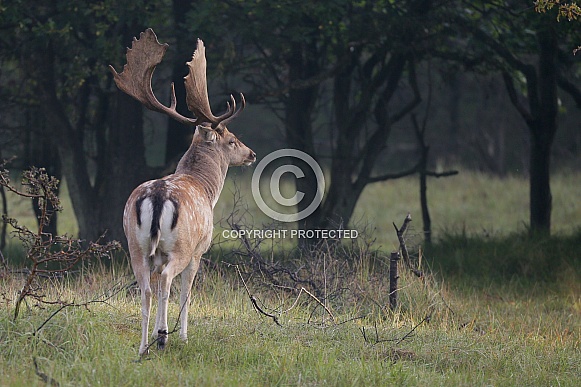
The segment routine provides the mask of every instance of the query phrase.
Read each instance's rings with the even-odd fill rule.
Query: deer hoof
[[[165,347],[167,341],[168,335],[168,334],[167,330],[158,330],[157,346],[158,350],[163,350]]]

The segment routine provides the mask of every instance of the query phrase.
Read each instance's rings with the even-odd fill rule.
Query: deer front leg
[[[172,282],[176,275],[183,271],[187,265],[187,261],[184,262],[179,255],[170,254],[168,257],[168,261],[167,265],[160,274],[159,287],[158,316],[156,325],[157,327],[157,345],[158,349],[164,349],[168,338],[168,325],[167,321],[168,305],[169,298]]]
[[[200,257],[194,257],[189,264],[184,270],[181,275],[181,283],[180,306],[180,337],[183,341],[187,341],[188,337],[187,335],[188,325],[188,314],[191,297],[191,291],[194,279],[199,267]]]

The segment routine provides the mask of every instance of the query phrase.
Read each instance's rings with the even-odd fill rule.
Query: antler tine
[[[240,114],[241,111],[245,109],[246,103],[243,93],[240,93],[241,103],[240,109],[236,110],[236,104],[233,95],[231,95],[231,99],[233,102],[233,107],[232,112],[229,117],[225,119],[222,123],[226,125]]]
[[[236,103],[235,99],[231,93],[230,97],[230,101],[228,102],[227,103],[227,110],[225,114],[222,116],[227,116],[224,120],[228,119],[235,113],[236,109]]]
[[[170,105],[170,109],[175,110],[177,105],[177,102],[175,92],[175,86],[173,81],[171,84],[171,88]]]
[[[153,30],[150,28],[141,33],[139,39],[133,38],[132,47],[127,49],[127,63],[120,74],[110,65],[109,67],[113,74],[115,82],[120,89],[140,102],[149,109],[163,113],[186,125],[196,125],[199,121],[183,116],[176,111],[176,99],[174,87],[172,83],[171,104],[169,108],[158,101],[154,94],[151,86],[151,82],[154,70],[161,61],[167,49],[168,44],[160,44]]]

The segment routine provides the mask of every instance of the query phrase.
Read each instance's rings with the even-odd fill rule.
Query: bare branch
[[[420,270],[414,268],[411,262],[406,244],[405,243],[404,235],[407,230],[408,226],[412,219],[410,214],[408,213],[404,220],[402,227],[398,229],[394,222],[393,225],[396,231],[400,245],[400,248],[402,252],[402,257],[404,262],[410,271],[420,278],[424,275]]]
[[[512,103],[520,114],[525,120],[528,123],[532,122],[533,118],[531,113],[522,103],[519,99],[515,87],[513,79],[506,71],[502,73],[504,82],[509,96]]]

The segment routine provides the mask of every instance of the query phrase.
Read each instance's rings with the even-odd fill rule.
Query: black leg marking
[[[174,207],[174,209],[171,227],[172,230],[176,227],[178,219],[179,213],[179,202],[174,198],[170,197],[169,199],[172,203]]]
[[[137,224],[140,227],[142,223],[141,216],[141,207],[142,203],[146,197],[145,196],[141,196],[135,203],[136,208]]]
[[[165,347],[167,341],[168,335],[168,331],[166,330],[158,330],[158,334],[157,345],[158,350],[163,350]]]

